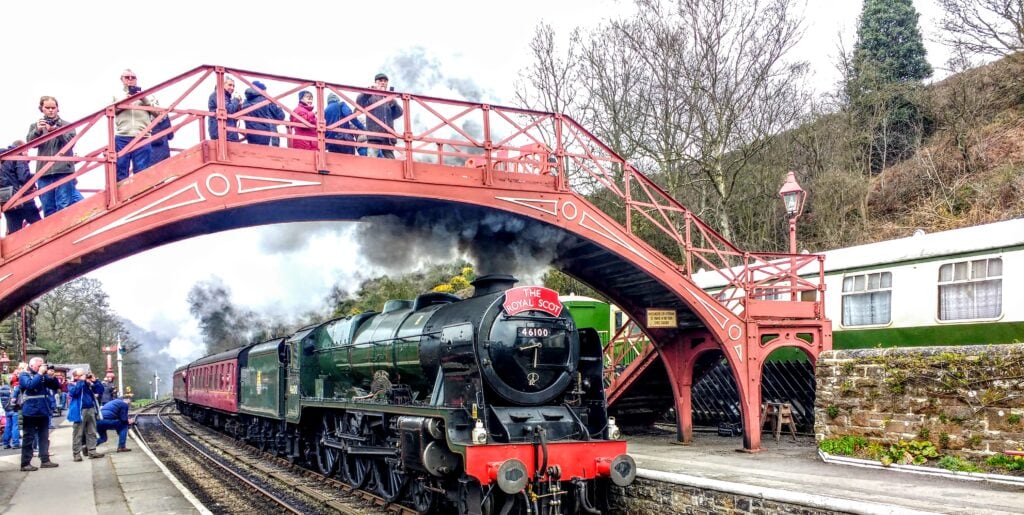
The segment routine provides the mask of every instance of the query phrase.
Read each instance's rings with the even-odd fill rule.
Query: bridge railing
[[[227,134],[236,134],[246,140],[259,135],[279,137],[282,147],[305,141],[314,147],[315,173],[326,173],[330,146],[341,145],[369,154],[390,149],[404,165],[404,179],[415,180],[416,162],[474,169],[485,185],[510,177],[580,194],[617,220],[626,232],[667,253],[679,272],[690,277],[701,271],[717,276],[718,299],[742,317],[753,300],[804,300],[814,305],[813,317],[823,317],[823,265],[817,256],[751,253],[740,250],[574,120],[560,114],[306,80],[216,66],[203,65],[125,99],[104,99],[111,105],[2,154],[0,161],[25,161],[36,171],[32,179],[0,206],[6,211],[74,180],[105,195],[107,210],[126,202],[116,185],[116,160],[162,137],[173,137],[172,151],[192,148],[208,138],[210,119],[217,127],[215,160],[229,160],[229,144]],[[116,148],[115,131],[117,114],[128,108],[151,113],[151,121],[143,132],[120,150]],[[71,161],[75,170],[44,188],[37,188],[38,179],[57,164]],[[310,91],[314,97],[315,121],[306,121],[296,114],[299,92]],[[323,113],[332,94],[348,105],[352,113],[328,122]],[[239,110],[229,109],[224,96],[226,78],[234,79],[235,94],[247,100]],[[381,116],[380,109],[394,106],[402,109],[391,128]],[[57,139],[61,142],[54,155],[38,155],[39,148]],[[260,117],[275,106],[285,119],[268,119]],[[379,123],[380,131],[351,125],[355,121]],[[275,130],[253,129],[252,123],[271,123]],[[134,105],[144,97],[156,100],[149,106]],[[160,120],[170,119],[170,128],[157,130]],[[360,105],[360,95],[375,94],[375,98]]]
[[[645,356],[654,350],[650,340],[639,325],[630,318],[626,323],[622,325],[605,345],[603,350],[604,360],[604,380],[606,387],[611,387],[626,368],[635,361]]]

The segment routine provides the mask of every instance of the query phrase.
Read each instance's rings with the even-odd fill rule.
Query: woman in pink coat
[[[293,134],[300,136],[305,136],[316,137],[316,116],[313,109],[313,96],[311,92],[307,91],[303,91],[299,93],[299,101],[298,105],[294,110],[294,114],[290,117],[290,121],[300,123],[304,120],[312,126],[308,128],[304,126],[296,127],[292,127]],[[315,150],[317,147],[317,142],[303,139],[290,138],[289,143],[290,148]]]

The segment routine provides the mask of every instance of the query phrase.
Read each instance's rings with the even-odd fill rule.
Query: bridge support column
[[[730,359],[734,366],[734,373],[737,384],[743,427],[743,438],[744,446],[742,452],[761,452],[761,424],[760,419],[761,403],[762,371],[763,359],[766,355],[760,344],[760,332],[757,322],[747,322],[746,327],[746,339],[742,351],[737,355],[738,361]]]
[[[692,379],[683,383],[678,386],[676,394],[677,430],[677,440],[682,443],[687,445],[693,442],[692,402]],[[687,375],[692,376],[692,363],[689,363],[690,369]]]
[[[681,334],[661,347],[661,355],[670,380],[672,384],[677,422],[677,441],[683,444],[690,444],[693,440],[693,433],[692,392],[694,369],[698,357],[705,352],[720,349],[709,333],[702,331]]]
[[[743,446],[740,450],[745,453],[761,453],[761,359],[749,361],[749,368],[745,383],[746,388],[739,388],[739,408],[743,422]],[[749,370],[754,368],[758,370]]]

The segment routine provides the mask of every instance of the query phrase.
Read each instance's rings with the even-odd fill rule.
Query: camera
[[[128,91],[129,95],[134,95],[142,91],[142,88],[138,86],[128,86]]]

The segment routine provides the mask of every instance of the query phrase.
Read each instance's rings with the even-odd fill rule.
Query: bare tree
[[[534,45],[535,63],[527,77],[533,87],[548,88],[542,108],[564,107],[630,162],[653,177],[716,226],[726,238],[734,238],[729,210],[734,204],[737,184],[753,159],[762,154],[778,133],[790,128],[802,113],[806,99],[802,86],[808,64],[787,61],[786,56],[802,34],[793,7],[800,0],[636,0],[637,14],[628,19],[613,21],[595,31],[583,49],[571,48],[565,59],[552,58],[551,45]],[[549,26],[540,28],[535,42],[553,41]],[[552,83],[559,77],[580,81],[580,86]],[[545,71],[573,68],[573,75]]]
[[[748,1],[742,0],[724,0],[713,2],[698,0],[677,0],[674,22],[681,24],[691,41],[683,66],[685,82],[681,84],[685,109],[691,118],[692,144],[683,149],[685,158],[709,182],[713,195],[715,220],[722,235],[728,239],[734,238],[729,212],[737,182],[752,160],[764,152],[777,134],[792,127],[804,109],[807,97],[801,86],[809,65],[804,62],[786,62],[786,56],[801,36],[800,23],[793,12],[795,2],[791,0]]]
[[[945,11],[940,26],[947,34],[943,41],[969,54],[979,55],[1005,56],[1024,50],[1024,0],[938,0],[938,4]]]
[[[579,49],[578,45],[579,31],[573,31],[564,55],[560,55],[554,30],[549,24],[542,23],[536,29],[530,45],[534,60],[533,64],[521,73],[523,81],[517,82],[516,95],[517,103],[530,108],[559,113],[571,113],[576,110],[580,97],[576,96],[579,91],[578,79]]]

